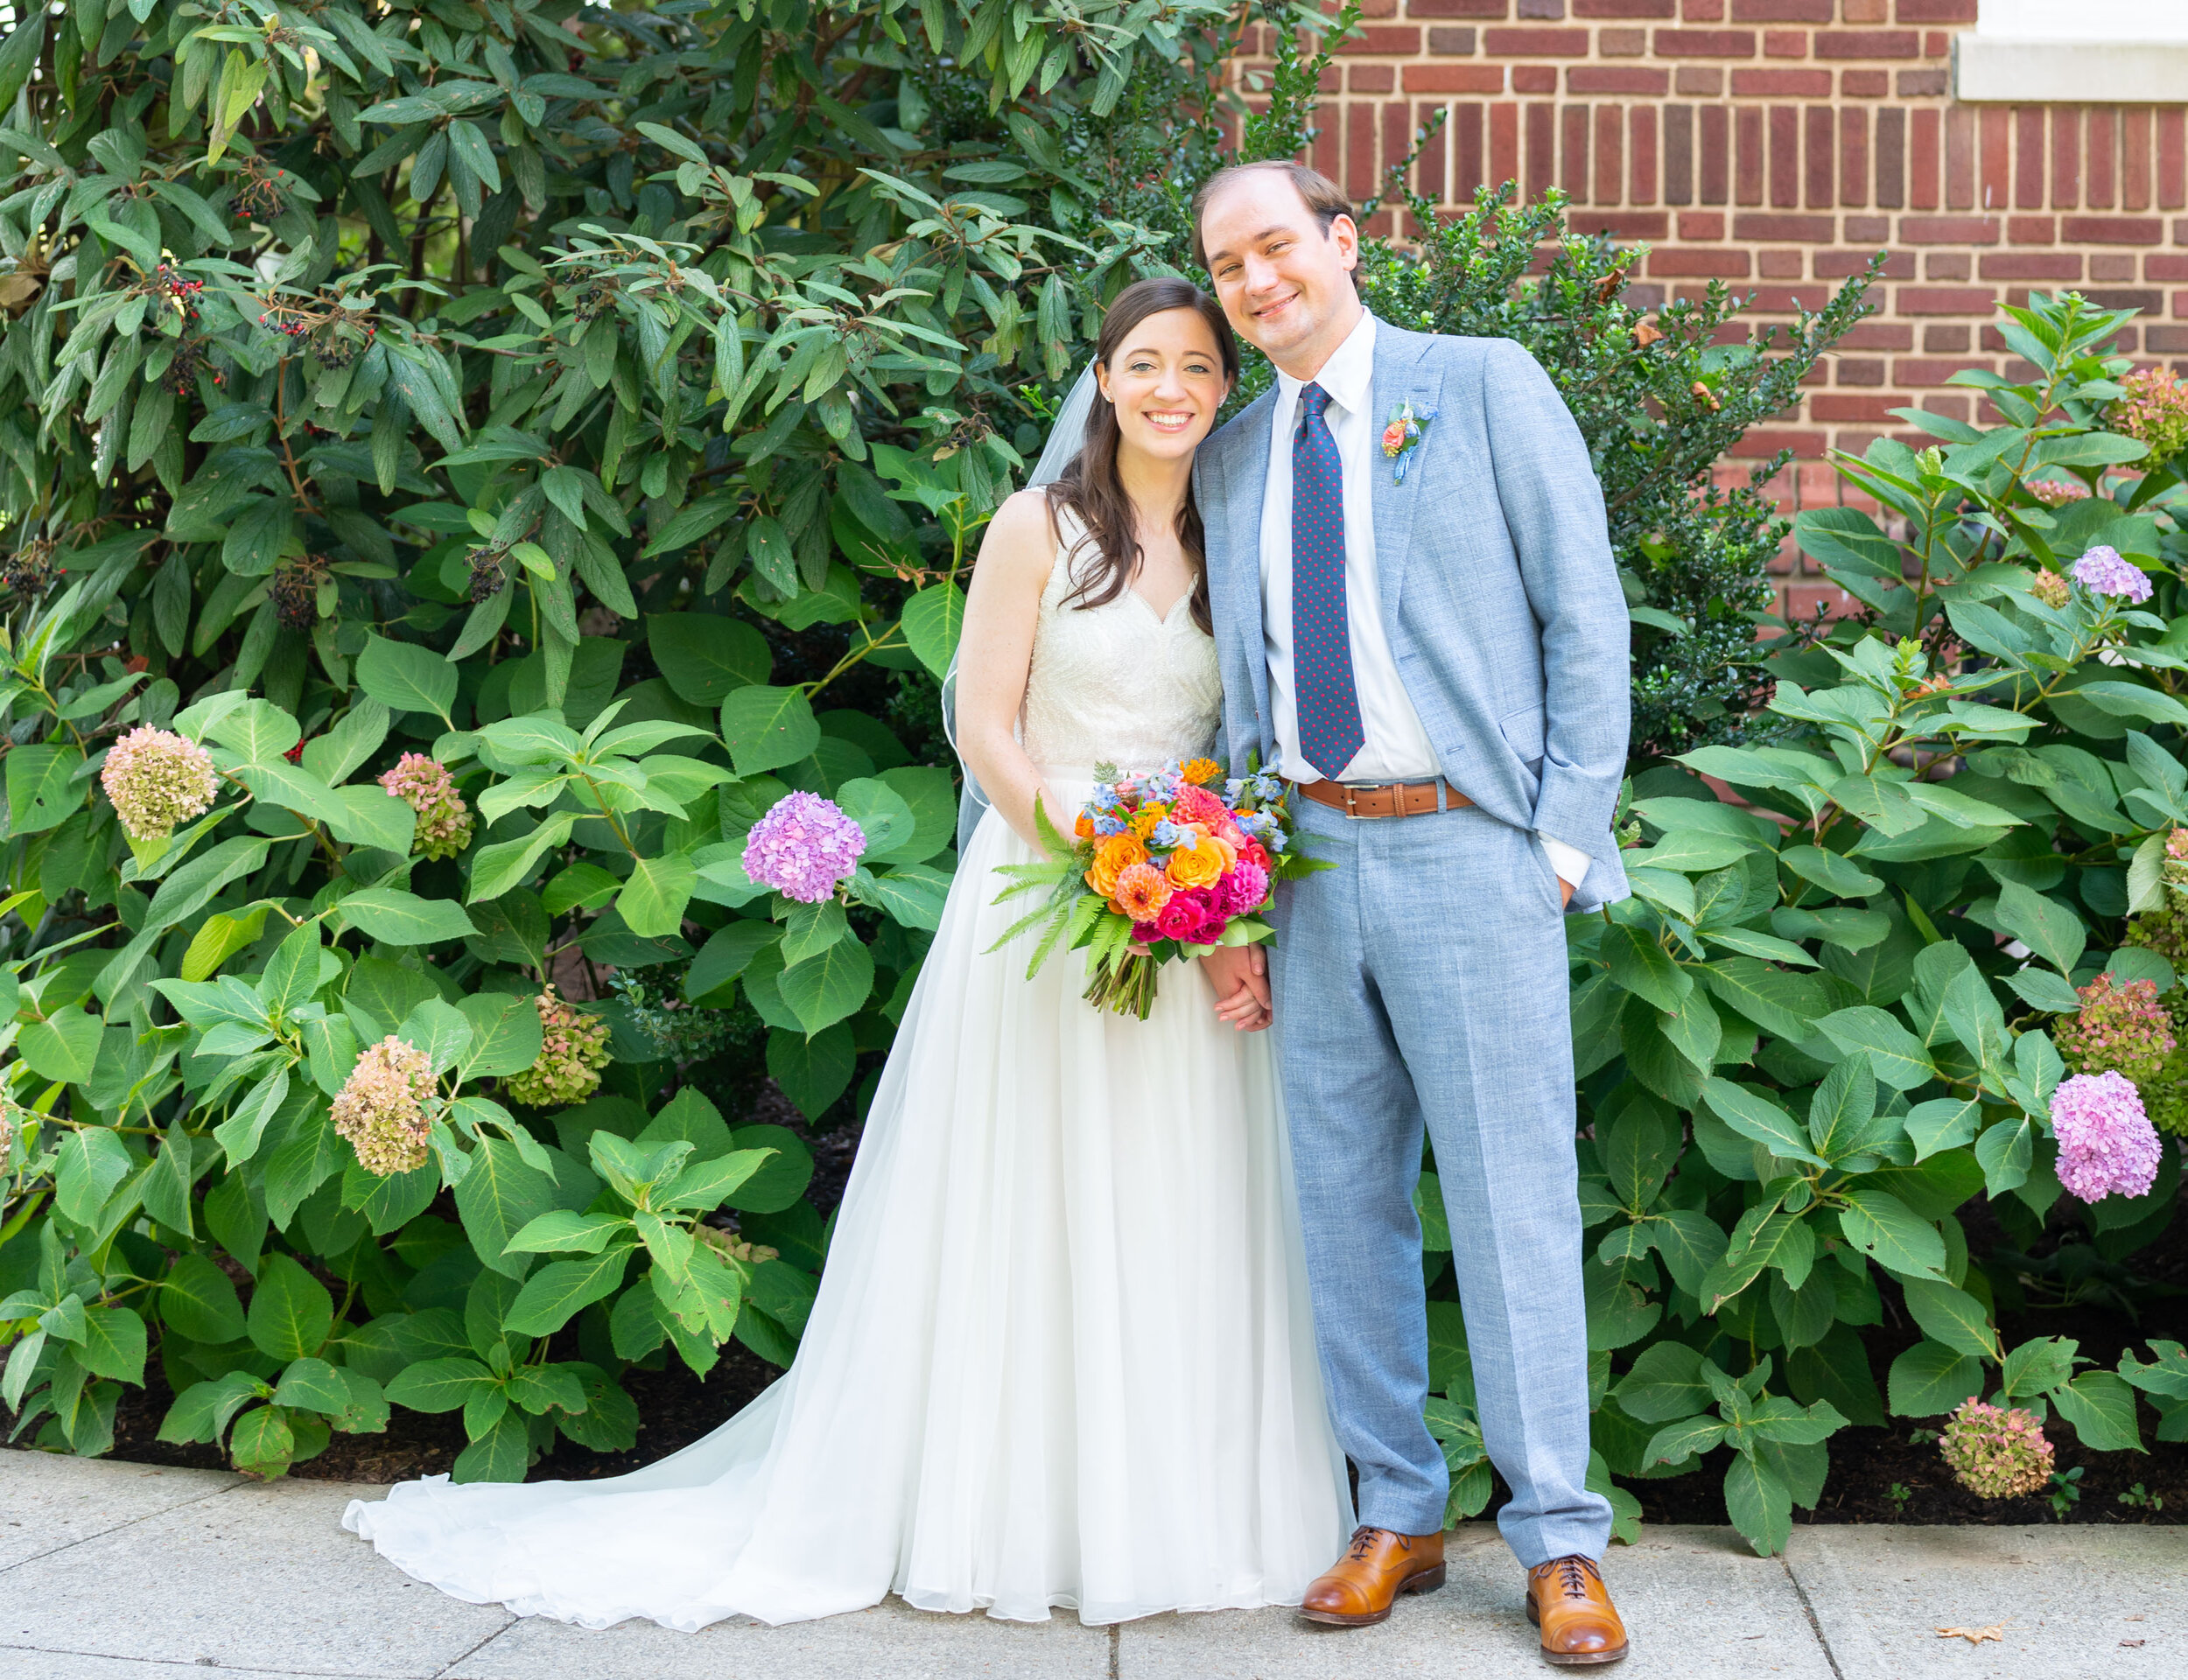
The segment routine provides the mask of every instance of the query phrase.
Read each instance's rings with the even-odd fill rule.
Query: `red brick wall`
[[[1861,451],[1906,405],[1972,417],[1970,394],[1942,385],[1960,367],[2009,367],[1992,322],[1997,302],[2022,300],[2030,287],[2079,289],[2102,304],[2142,310],[2123,347],[2147,360],[2188,360],[2188,218],[2168,214],[2188,207],[2188,107],[1962,105],[1951,99],[1950,38],[1975,21],[1976,0],[1365,0],[1365,27],[1328,74],[1313,161],[1364,200],[1436,110],[1450,116],[1414,170],[1414,186],[1447,205],[1468,201],[1476,183],[1515,179],[1528,198],[1558,186],[1572,198],[1574,226],[1651,244],[1633,299],[1650,304],[1723,280],[1755,293],[1755,318],[1787,319],[1797,298],[1813,306],[1879,248],[1890,253],[1876,317],[1858,326],[1815,373],[1800,409],[1749,435],[1741,453],[1764,458],[1790,444],[1801,458],[1776,486],[1787,509],[1840,500],[1826,448]],[[1796,608],[1838,592],[1793,570],[1786,585]]]

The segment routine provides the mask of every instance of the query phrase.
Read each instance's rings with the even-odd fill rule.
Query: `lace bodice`
[[[1058,515],[1064,534],[1041,605],[1021,721],[1023,746],[1035,765],[1080,767],[1107,761],[1130,773],[1209,752],[1215,739],[1221,708],[1221,684],[1214,642],[1194,621],[1189,598],[1181,599],[1166,619],[1130,587],[1096,609],[1067,605],[1076,568],[1069,552],[1082,529],[1067,514]]]

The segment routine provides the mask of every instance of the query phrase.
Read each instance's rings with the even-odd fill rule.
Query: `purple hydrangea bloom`
[[[2125,598],[2133,605],[2149,599],[2153,591],[2145,574],[2108,545],[2097,545],[2088,550],[2072,566],[2073,578],[2094,593]]]
[[[779,801],[750,830],[741,862],[749,878],[799,902],[817,903],[831,897],[838,883],[852,875],[867,842],[859,825],[831,801],[810,792],[796,791]]]
[[[2161,1147],[2135,1083],[2114,1070],[2095,1074],[2077,1074],[2061,1082],[2051,1099],[2051,1116],[2058,1145],[2057,1172],[2063,1187],[2086,1203],[2110,1195],[2139,1196],[2151,1189],[2160,1165]]]

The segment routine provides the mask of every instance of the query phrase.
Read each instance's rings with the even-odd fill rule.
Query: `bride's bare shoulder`
[[[1045,579],[1053,565],[1057,542],[1056,528],[1046,493],[1033,487],[1013,494],[998,508],[983,539],[980,556],[982,566],[996,565],[1006,573]]]

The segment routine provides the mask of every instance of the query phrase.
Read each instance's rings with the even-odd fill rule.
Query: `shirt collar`
[[[1364,310],[1360,319],[1315,378],[1336,404],[1352,415],[1364,412],[1370,398],[1372,380],[1376,317]],[[1299,394],[1306,383],[1278,370],[1280,396],[1286,406],[1295,412]]]

